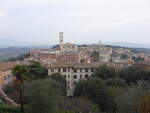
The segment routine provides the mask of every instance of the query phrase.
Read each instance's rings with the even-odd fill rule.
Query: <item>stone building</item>
[[[12,74],[11,69],[19,62],[1,62],[0,65],[0,85],[4,85],[9,83],[10,82],[14,81],[15,79],[15,78]]]
[[[59,32],[59,44],[61,52],[65,53],[70,52],[77,52],[78,50],[78,49],[77,45],[69,43],[64,43],[63,34],[63,32]]]
[[[91,64],[76,63],[64,62],[54,62],[48,65],[48,70],[49,76],[54,73],[60,73],[66,78],[67,86],[67,96],[73,96],[73,94],[76,83],[89,77],[93,76],[93,74],[95,67]]]

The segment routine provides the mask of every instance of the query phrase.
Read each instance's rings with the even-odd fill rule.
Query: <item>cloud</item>
[[[4,12],[0,12],[0,18],[8,18],[9,16]]]
[[[150,28],[150,0],[3,0],[3,3],[0,2],[0,36],[7,37],[11,38],[12,37],[17,40],[21,40],[27,43],[31,42],[34,44],[47,44],[49,41],[52,44],[57,42],[58,38],[57,34],[59,31],[63,31],[65,35],[65,40],[68,41],[82,43],[93,43],[99,40],[106,41],[135,41],[139,42],[150,43],[150,32],[148,31]]]

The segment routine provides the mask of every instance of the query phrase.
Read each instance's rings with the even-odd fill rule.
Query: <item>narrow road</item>
[[[0,99],[2,99],[6,104],[16,106],[20,106],[18,104],[13,101],[15,100],[13,100],[6,95],[1,86],[0,87]]]

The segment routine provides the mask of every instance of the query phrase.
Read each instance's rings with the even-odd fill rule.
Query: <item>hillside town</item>
[[[30,71],[28,75],[30,79],[36,80],[40,74],[40,79],[46,77],[52,77],[56,76],[56,81],[58,80],[57,76],[61,76],[65,79],[66,85],[66,92],[64,96],[65,96],[69,99],[71,97],[73,98],[76,93],[78,92],[76,87],[80,87],[76,85],[79,84],[84,81],[91,80],[88,78],[94,78],[94,76],[102,76],[102,78],[105,74],[105,77],[110,76],[110,80],[114,76],[113,74],[114,72],[117,73],[115,76],[118,76],[118,71],[122,71],[122,73],[124,73],[123,69],[129,69],[135,66],[140,67],[139,70],[142,68],[150,70],[150,54],[142,52],[135,52],[130,48],[112,46],[108,45],[103,45],[99,40],[98,44],[86,45],[81,45],[69,43],[65,43],[64,40],[64,34],[63,32],[59,32],[58,37],[59,42],[51,48],[49,49],[34,49],[27,55],[20,60],[0,62],[0,99],[1,97],[3,101],[9,105],[18,106],[18,105],[15,100],[12,100],[16,96],[10,98],[3,89],[7,86],[11,86],[13,85],[10,85],[18,80],[17,75],[14,76],[14,71],[17,66],[19,66],[17,70],[17,71],[21,71],[21,73],[19,72],[20,75],[23,71],[27,71],[26,70],[27,65]],[[148,71],[143,72],[137,71],[136,75],[144,73],[149,75]],[[96,75],[96,73],[99,73],[98,70],[102,70],[100,73],[104,73],[104,75]],[[68,108],[64,108],[67,106],[64,106],[63,109],[68,110]],[[117,81],[115,81],[114,84],[117,84]],[[65,99],[65,102],[70,100]],[[19,80],[24,80],[21,78],[19,78]],[[22,70],[20,66],[24,66],[22,68]],[[65,86],[61,86],[62,89]],[[143,79],[148,79],[147,77]],[[128,77],[130,76],[124,75]],[[82,108],[79,110],[83,110]],[[84,112],[82,113],[86,113],[88,112]],[[142,79],[144,78],[139,77]],[[65,91],[65,89],[62,90]]]
[[[10,82],[15,80],[15,77],[11,74],[11,70],[15,65],[19,64],[23,64],[28,65],[32,62],[38,62],[45,66],[48,70],[49,75],[53,74],[54,73],[60,73],[64,76],[65,76],[68,86],[67,87],[67,96],[73,96],[73,93],[75,85],[79,80],[88,78],[88,77],[92,76],[93,73],[95,69],[104,64],[117,69],[131,66],[135,65],[142,66],[150,68],[150,54],[143,53],[139,53],[137,54],[132,52],[131,49],[124,48],[122,47],[114,48],[110,46],[107,46],[103,45],[99,40],[99,43],[94,45],[80,45],[69,43],[65,43],[64,40],[64,36],[63,32],[59,32],[59,44],[54,46],[50,49],[36,49],[31,51],[29,57],[25,58],[23,61],[3,62],[0,63],[0,84],[3,85],[7,84]],[[136,61],[132,58],[139,58],[143,60]]]

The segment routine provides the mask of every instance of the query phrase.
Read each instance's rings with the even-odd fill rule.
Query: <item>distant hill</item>
[[[5,47],[1,48],[0,49],[0,61],[6,61],[10,59],[14,59],[20,56],[21,55],[26,54],[33,50],[34,49],[49,49],[52,47],[50,46],[34,46],[30,47],[11,47],[3,48]]]
[[[12,58],[15,58],[21,55],[21,54],[25,54],[30,52],[32,49],[24,47],[18,48],[20,47],[10,47],[8,48],[1,48],[0,51],[0,61],[5,61]]]
[[[5,48],[7,47],[0,48],[0,61],[7,61],[9,59],[14,59],[20,56],[21,55],[26,54],[33,50],[34,49],[43,49],[58,48],[59,46],[60,45],[56,45],[52,46],[53,45],[48,46],[44,45],[46,46],[39,46],[23,47],[9,47]],[[131,52],[138,53],[142,53],[140,52],[149,53],[150,55],[150,49],[148,48],[144,48],[129,46],[129,48],[126,44],[126,46],[122,46],[124,45],[120,43],[121,44],[107,44],[109,43],[105,44],[106,45],[114,48],[118,48],[122,47],[131,49],[133,51]],[[87,45],[82,45],[85,46]]]
[[[146,44],[141,44],[128,42],[115,42],[117,43],[113,42],[115,43],[111,42],[113,43],[109,42],[104,42],[105,45],[111,45],[124,47],[133,48],[150,48],[150,45]]]

